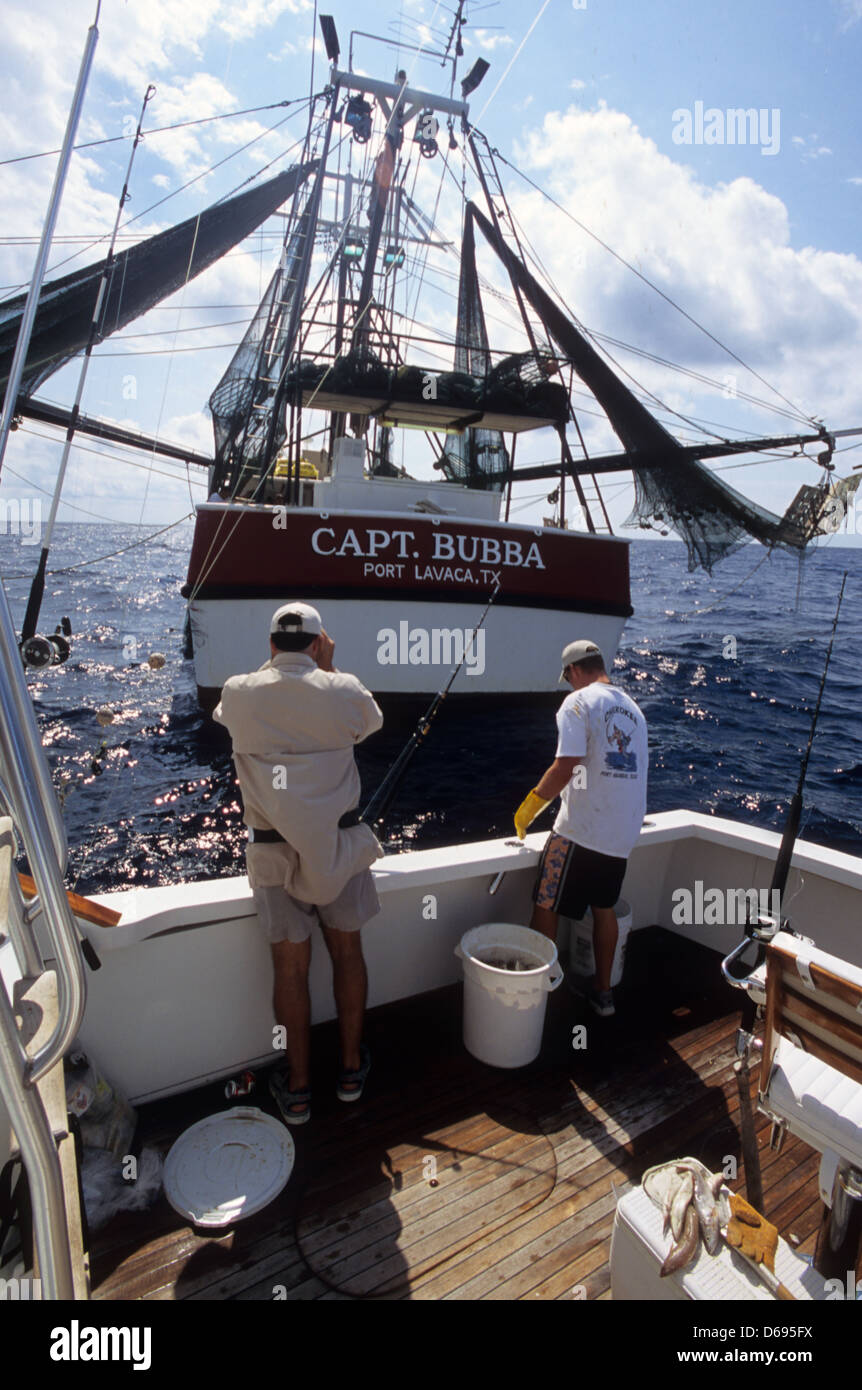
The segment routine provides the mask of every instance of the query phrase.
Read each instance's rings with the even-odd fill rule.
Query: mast
[[[87,84],[99,35],[97,25],[101,0],[98,1],[96,18],[89,30],[57,170],[29,291],[22,317],[14,356],[6,389],[2,417],[0,421],[0,470],[4,458],[34,322],[41,288],[82,108]]]
[[[308,206],[304,246],[295,284],[286,338],[284,363],[280,375],[270,420],[264,457],[268,467],[272,461],[276,431],[287,393],[286,381],[288,364],[294,350],[314,248],[315,233],[319,212],[327,161],[337,106],[339,84],[333,73],[334,78],[329,96],[329,110],[320,161]],[[293,489],[298,497],[300,461],[298,449],[295,457],[289,461],[288,490]]]
[[[89,334],[80,370],[78,384],[68,426],[38,566],[32,583],[21,634],[22,645],[35,634],[43,596],[46,570],[54,528],[72,445],[76,431],[81,402],[94,346],[99,338],[100,322],[114,262],[114,250],[124,207],[129,197],[129,182],[136,152],[142,137],[142,127],[147,105],[157,89],[150,83],[145,93],[120,197],[113,229],[94,305]]]
[[[371,196],[372,202],[371,221],[353,335],[353,349],[361,355],[367,344],[369,327],[368,314],[373,298],[373,286],[381,237],[398,156],[403,140],[404,106],[403,95],[407,82],[407,74],[400,70],[396,75],[398,91],[391,113],[384,97],[379,98],[388,119],[383,142],[375,167]]]

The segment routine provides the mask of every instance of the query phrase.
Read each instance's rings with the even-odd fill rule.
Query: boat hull
[[[445,683],[460,654],[462,644],[466,644],[481,610],[455,604],[412,601],[394,605],[382,599],[335,599],[302,593],[320,606],[326,629],[336,642],[336,665],[358,676],[367,687],[382,696],[430,697]],[[615,653],[625,620],[591,613],[543,611],[508,606],[493,612],[469,652],[453,693],[460,695],[521,695],[555,690],[558,655],[566,643],[582,636],[594,640],[610,661]],[[189,605],[199,697],[205,705],[213,704],[227,676],[256,669],[268,658],[268,635],[274,600],[208,600]]]
[[[185,593],[188,600],[196,679],[203,704],[211,705],[228,676],[258,668],[268,655],[269,622],[276,606],[294,597],[316,604],[337,647],[336,662],[380,695],[428,696],[439,689],[464,651],[489,596],[499,584],[488,623],[468,650],[457,693],[512,696],[554,691],[557,655],[566,643],[581,636],[597,642],[610,663],[630,609],[628,542],[552,529],[414,515],[260,507],[200,506]]]

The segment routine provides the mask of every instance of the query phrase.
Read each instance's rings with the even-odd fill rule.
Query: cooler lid
[[[295,1158],[294,1141],[284,1125],[254,1107],[237,1107],[232,1110],[207,1117],[185,1130],[174,1143],[166,1159],[163,1179],[166,1196],[175,1210],[198,1226],[207,1227],[227,1226],[262,1209],[278,1195],[290,1178]]]

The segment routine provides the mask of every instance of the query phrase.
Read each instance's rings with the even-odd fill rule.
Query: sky
[[[862,258],[862,155],[858,104],[862,0],[727,0],[720,6],[676,0],[501,0],[471,5],[459,80],[478,55],[492,67],[471,100],[470,118],[500,153],[505,192],[528,245],[573,313],[595,334],[629,382],[657,397],[657,413],[679,438],[696,439],[690,420],[719,435],[793,433],[811,416],[834,428],[862,427]],[[191,215],[265,169],[270,174],[294,162],[305,128],[304,98],[325,86],[328,66],[310,0],[102,0],[95,58],[72,162],[46,278],[104,255],[145,89],[155,85],[131,177],[119,248]],[[157,309],[96,349],[81,408],[211,453],[213,429],[205,406],[274,267],[281,224],[274,218],[255,237]],[[6,0],[0,79],[0,186],[0,287],[11,294],[29,281],[57,158],[77,72],[96,0]],[[156,526],[179,519],[204,495],[203,478],[162,460],[116,453],[81,438],[73,449],[59,520],[121,520]],[[350,28],[429,47],[448,35],[453,9],[434,0],[323,1],[338,27],[346,67]],[[46,511],[62,449],[62,435],[29,423],[10,437],[0,498],[39,499]],[[780,513],[802,482],[818,481],[812,463],[771,458],[720,474],[738,490]],[[454,243],[461,237],[460,150],[419,170],[416,198]],[[401,65],[423,89],[449,90],[440,62],[355,36],[354,68],[390,80]],[[448,257],[449,272],[427,278],[420,318],[434,331],[451,332],[456,259]],[[615,450],[614,436],[584,398],[575,398],[589,452]],[[531,483],[516,487],[513,519],[535,521],[549,513],[543,484]],[[603,486],[616,529],[632,508],[633,485],[614,476]],[[550,431],[519,440],[518,462],[558,458]],[[46,382],[40,395],[69,404],[79,369],[67,367]],[[835,457],[841,475],[862,462],[851,438]],[[862,533],[862,504],[837,543]],[[504,347],[512,336],[503,306],[495,328]],[[480,272],[500,286],[499,270],[480,254]],[[408,438],[400,456],[413,468],[416,441]],[[727,112],[751,111],[743,130]],[[235,111],[247,114],[186,126]],[[515,170],[552,196],[551,203]]]

